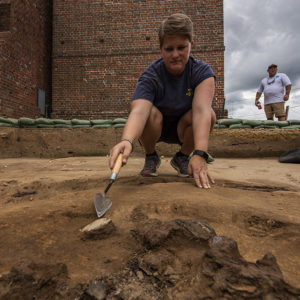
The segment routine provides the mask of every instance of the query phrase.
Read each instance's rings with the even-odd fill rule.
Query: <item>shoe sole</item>
[[[183,174],[181,173],[179,168],[173,161],[172,159],[170,163],[171,165],[177,172],[178,174],[176,175],[183,178],[188,177],[190,176],[187,174]]]
[[[157,177],[158,175],[158,174],[156,171],[155,173],[151,173],[141,174],[140,172],[140,176],[145,177]],[[161,162],[160,160],[157,166],[157,170],[158,169],[161,163]]]

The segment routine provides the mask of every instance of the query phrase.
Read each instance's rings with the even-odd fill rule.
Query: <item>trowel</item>
[[[121,168],[122,164],[122,153],[120,153],[117,158],[116,160],[109,179],[109,183],[104,192],[105,193],[98,193],[94,195],[94,203],[96,211],[98,218],[101,218],[110,208],[112,204],[111,200],[106,196],[106,194],[112,185],[115,181]]]

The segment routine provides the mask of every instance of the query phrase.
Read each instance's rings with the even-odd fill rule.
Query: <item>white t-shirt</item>
[[[267,77],[263,79],[262,80],[260,84],[257,92],[262,93],[264,93],[264,105],[273,103],[284,102],[283,97],[284,99],[285,87],[285,86],[290,85],[291,85],[291,82],[287,75],[283,73],[278,73],[273,77]]]

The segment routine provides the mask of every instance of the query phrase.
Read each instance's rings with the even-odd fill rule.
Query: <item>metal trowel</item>
[[[116,160],[110,176],[109,183],[104,192],[105,193],[98,193],[94,195],[94,203],[96,211],[98,218],[101,218],[110,208],[112,204],[111,200],[106,196],[106,194],[116,179],[121,168],[122,164],[122,153],[120,153]]]

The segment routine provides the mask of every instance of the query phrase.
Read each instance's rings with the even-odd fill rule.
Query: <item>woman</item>
[[[125,164],[133,148],[133,140],[140,139],[146,154],[144,167],[141,172],[141,176],[157,176],[157,170],[160,164],[160,159],[155,150],[156,142],[163,141],[169,143],[177,143],[181,145],[180,151],[175,154],[171,161],[171,165],[177,170],[179,176],[193,176],[198,187],[210,188],[210,182],[215,183],[208,171],[207,164],[208,154],[206,153],[208,146],[209,135],[216,121],[216,116],[211,107],[215,89],[215,76],[210,66],[203,61],[194,59],[190,54],[193,44],[193,25],[189,17],[178,13],[172,15],[162,22],[159,31],[160,48],[162,57],[151,64],[140,77],[133,95],[131,105],[131,111],[124,129],[121,141],[112,148],[109,164],[111,169],[119,153],[123,153],[123,165]]]

